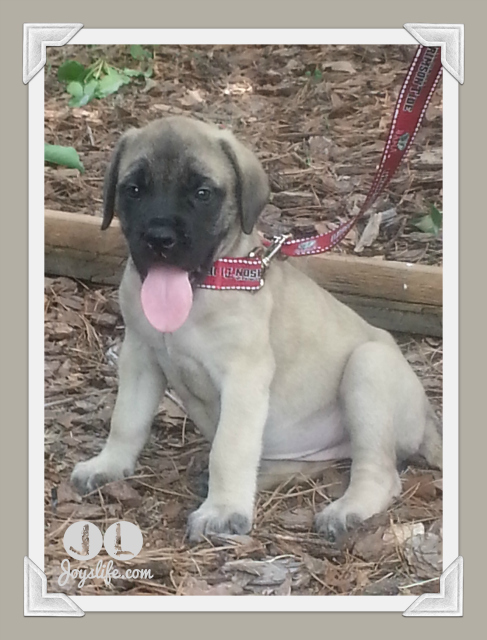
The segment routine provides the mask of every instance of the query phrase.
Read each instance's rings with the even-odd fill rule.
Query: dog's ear
[[[103,193],[103,216],[101,230],[107,229],[112,221],[115,211],[115,206],[116,190],[118,179],[120,160],[126,147],[128,138],[132,135],[135,129],[130,129],[121,136],[113,152],[108,166],[105,173]]]
[[[259,215],[268,201],[270,191],[267,177],[261,164],[253,152],[237,140],[231,133],[223,132],[219,142],[233,167],[237,177],[236,191],[242,228],[245,234],[250,234]]]

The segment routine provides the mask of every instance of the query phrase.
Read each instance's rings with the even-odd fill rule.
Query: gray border
[[[138,0],[136,14],[133,5],[125,0],[85,3],[67,16],[67,5],[61,0],[25,0],[9,4],[9,13],[0,26],[1,60],[11,62],[3,67],[3,83],[8,98],[2,100],[0,121],[2,145],[0,174],[6,187],[2,191],[2,226],[0,255],[3,309],[1,320],[1,409],[2,435],[8,436],[8,445],[0,449],[4,516],[6,523],[0,534],[4,552],[1,565],[0,596],[3,607],[3,620],[6,630],[52,638],[54,632],[74,640],[90,633],[110,636],[121,629],[127,637],[156,633],[198,636],[202,629],[231,633],[241,626],[247,636],[268,634],[295,637],[305,629],[307,634],[362,634],[364,625],[375,625],[382,635],[393,634],[395,638],[410,637],[411,625],[422,624],[421,632],[441,634],[455,622],[425,619],[415,622],[392,613],[276,614],[241,613],[91,614],[78,623],[67,619],[43,620],[22,617],[23,573],[20,566],[27,549],[27,155],[27,92],[19,77],[23,23],[55,21],[72,18],[84,23],[86,27],[143,27],[149,24],[163,27],[318,27],[335,28],[394,27],[418,19],[425,22],[463,22],[468,30],[467,57],[469,78],[483,78],[483,22],[479,2],[462,2],[460,12],[456,0],[411,0],[405,4],[385,3],[381,0],[345,0],[332,6],[310,0],[288,3],[284,0],[247,0],[242,4],[213,0],[156,4],[149,0]],[[482,351],[485,324],[479,300],[487,223],[482,215],[485,175],[484,149],[478,143],[484,107],[479,89],[481,82],[468,81],[460,92],[460,330],[460,412],[461,436],[460,549],[469,567],[465,590],[466,614],[460,624],[479,625],[483,619],[483,582],[478,561],[484,545],[484,533],[476,516],[486,440],[483,408],[485,370]]]

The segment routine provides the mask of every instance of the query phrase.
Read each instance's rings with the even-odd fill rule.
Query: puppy
[[[71,478],[80,491],[89,491],[102,484],[132,474],[167,385],[176,391],[193,422],[210,442],[208,496],[188,520],[188,537],[193,542],[215,533],[247,533],[251,528],[258,480],[267,486],[286,478],[317,473],[332,459],[351,457],[351,480],[344,495],[315,515],[315,528],[329,539],[336,539],[351,527],[388,507],[401,488],[396,463],[418,453],[434,466],[441,466],[441,440],[435,415],[419,381],[389,333],[372,326],[288,262],[275,260],[266,272],[264,286],[257,292],[198,288],[216,258],[246,256],[262,242],[253,227],[269,196],[268,180],[256,156],[228,131],[185,117],[168,117],[122,135],[105,176],[103,229],[108,227],[116,210],[131,253],[120,288],[120,303],[126,330],[119,361],[119,387],[108,440],[101,454],[76,466]]]

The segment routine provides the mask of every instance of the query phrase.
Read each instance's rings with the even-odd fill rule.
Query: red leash
[[[357,215],[331,232],[300,239],[291,239],[290,234],[277,237],[272,241],[264,240],[265,249],[263,255],[257,256],[257,250],[245,258],[224,258],[216,260],[200,288],[258,290],[264,285],[263,275],[271,260],[279,252],[286,256],[300,256],[326,252],[339,243],[374,202],[390,181],[410,147],[420,126],[428,105],[441,76],[441,47],[425,47],[420,44],[411,64],[398,97],[393,116],[391,125],[380,163],[367,196]]]

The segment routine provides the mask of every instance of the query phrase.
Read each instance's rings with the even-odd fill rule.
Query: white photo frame
[[[81,24],[55,25],[29,24],[24,29],[24,82],[28,83],[29,99],[29,443],[29,549],[25,564],[25,615],[78,615],[92,611],[398,611],[409,615],[462,615],[463,587],[463,562],[459,554],[458,525],[458,99],[458,81],[463,82],[463,25],[406,25],[406,29],[230,29],[226,30],[214,29],[83,29]],[[44,230],[43,119],[45,46],[100,44],[270,44],[416,44],[414,35],[425,44],[442,45],[444,55],[451,42],[460,42],[457,54],[448,56],[449,73],[444,74],[443,176],[445,280],[443,325],[444,343],[444,514],[443,569],[440,594],[425,594],[421,596],[286,596],[241,598],[226,596],[204,599],[199,596],[174,597],[142,596],[68,596],[57,594],[62,612],[55,613],[55,594],[46,594],[41,574],[44,568],[43,421],[43,274]],[[449,42],[441,42],[441,27],[448,27]],[[75,605],[70,614],[65,610],[66,597]],[[43,599],[51,598],[50,607],[38,606]]]

